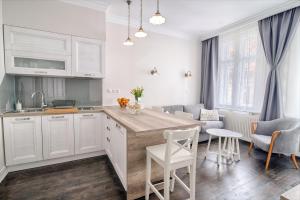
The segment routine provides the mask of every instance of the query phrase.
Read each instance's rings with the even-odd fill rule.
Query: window
[[[264,95],[265,83],[267,75],[268,69],[260,39],[257,24],[253,24],[244,28],[221,35],[219,39],[219,61],[218,65],[217,98],[216,105],[220,108],[228,108],[236,110],[256,112],[260,112],[261,107]]]
[[[300,55],[299,57],[300,49],[300,24],[299,24],[296,31],[294,36],[291,41],[289,46],[286,50],[286,54],[282,61],[280,67],[279,65],[281,89],[283,98],[283,111],[285,116],[290,117],[300,118],[300,78],[299,80],[300,74]]]

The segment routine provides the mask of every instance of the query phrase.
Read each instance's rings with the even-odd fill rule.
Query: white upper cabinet
[[[39,53],[59,54],[62,55],[71,55],[71,36],[68,35],[52,33],[48,32],[29,29],[25,28],[15,27],[4,25],[4,34],[5,48],[6,50],[27,51]]]
[[[102,113],[87,113],[83,114],[75,114],[74,117],[75,140],[75,152],[76,154],[80,154],[99,151],[104,149],[103,148],[103,144],[102,123]]]
[[[74,142],[73,115],[71,114],[67,114],[65,115],[54,115],[42,116],[42,120],[43,142],[43,151],[44,159],[50,159],[57,158],[74,155]]]
[[[104,76],[104,43],[101,41],[93,39],[82,38],[78,37],[73,37],[72,35],[72,75],[75,76],[80,77],[103,78]]]
[[[41,118],[41,116],[33,116],[31,117],[13,117],[3,118],[4,129],[5,153],[6,161],[6,165],[13,165],[32,162],[43,160],[42,141]]]
[[[5,61],[6,73],[17,74],[31,75],[50,76],[71,76],[71,36],[67,35],[34,30],[24,28],[5,26],[4,29],[5,57]]]

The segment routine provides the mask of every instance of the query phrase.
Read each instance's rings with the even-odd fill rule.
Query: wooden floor
[[[106,156],[100,157],[34,169],[11,173],[7,177],[0,185],[0,200],[104,200],[112,200],[125,199],[125,195],[118,179],[114,173]],[[280,194],[296,185],[300,183],[300,170],[295,170],[288,157],[282,156],[273,156],[269,172],[265,172],[264,165],[266,154],[256,149],[249,158],[246,143],[241,143],[242,160],[234,164],[229,164],[223,163],[220,169],[217,168],[216,161],[216,156],[211,155],[205,160],[203,159],[206,146],[206,143],[200,143],[198,153],[197,179],[196,188],[197,188],[196,197],[199,200],[274,200],[279,199]],[[171,195],[171,200],[182,200],[188,197],[184,190],[177,184],[174,191]],[[184,168],[177,173],[188,183],[188,176],[185,169]],[[159,199],[151,195],[151,200]],[[214,142],[213,147],[217,147]]]

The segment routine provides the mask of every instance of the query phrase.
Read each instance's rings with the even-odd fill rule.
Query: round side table
[[[208,129],[207,132],[209,135],[209,140],[205,156],[206,159],[208,153],[213,153],[217,154],[217,158],[218,162],[217,163],[219,167],[221,163],[221,158],[224,157],[233,161],[235,161],[234,156],[237,156],[237,160],[240,160],[240,156],[239,141],[238,141],[242,136],[242,134],[232,131],[224,129]],[[214,136],[218,137],[218,152],[216,152],[210,151],[211,140],[212,136]],[[222,146],[222,138],[224,138],[223,147]]]

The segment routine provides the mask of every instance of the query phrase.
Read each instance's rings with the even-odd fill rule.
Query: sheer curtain
[[[258,24],[255,23],[219,36],[219,68],[218,72],[217,99],[217,107],[222,108],[227,108],[235,110],[254,112],[260,112],[263,100],[266,80],[268,69],[268,65],[266,61],[261,42],[257,25]]]
[[[299,24],[289,47],[288,46],[287,52],[281,64],[280,71],[280,75],[281,89],[283,97],[283,110],[285,116],[290,117],[300,118],[300,24]]]

